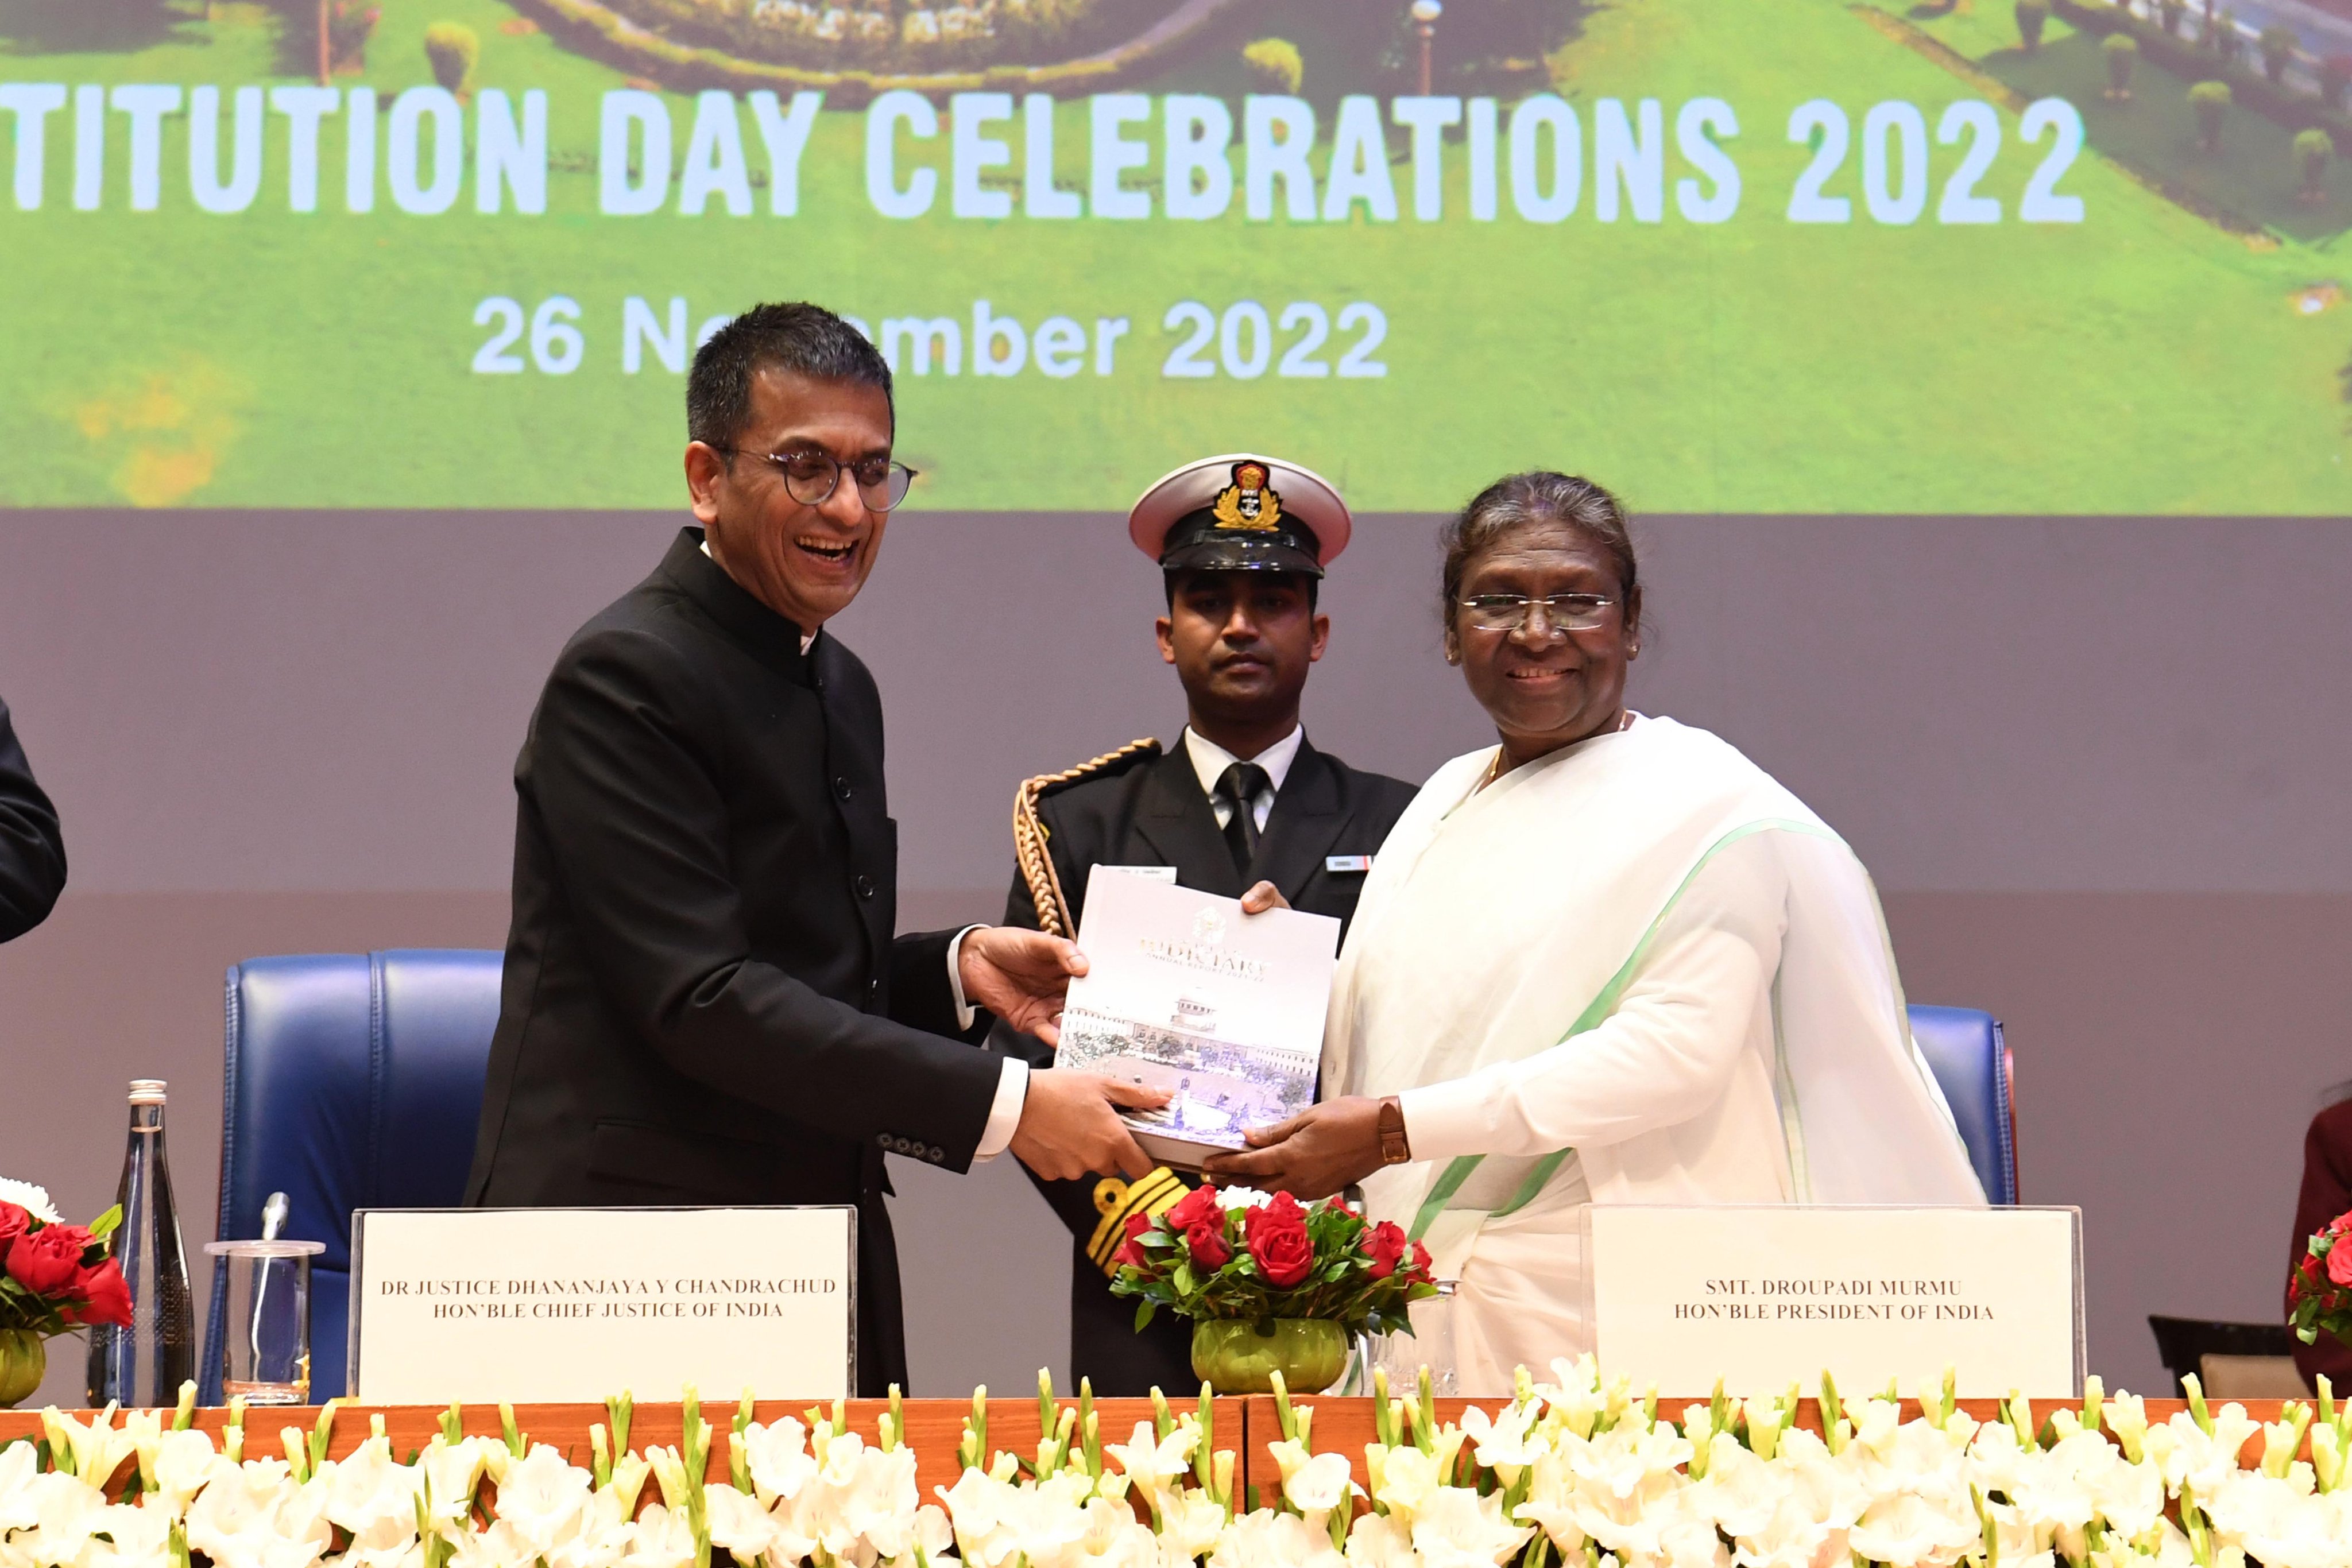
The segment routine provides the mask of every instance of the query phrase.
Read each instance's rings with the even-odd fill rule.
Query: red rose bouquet
[[[64,1223],[50,1206],[46,1190],[26,1184],[0,1179],[0,1332],[25,1331],[47,1338],[91,1323],[128,1325],[131,1320],[131,1301],[120,1267],[110,1255],[109,1239],[120,1221],[120,1208],[111,1208],[86,1228]]]
[[[1160,1215],[1130,1217],[1111,1288],[1115,1294],[1139,1299],[1135,1325],[1139,1331],[1161,1307],[1194,1321],[1305,1319],[1336,1322],[1350,1333],[1409,1332],[1408,1303],[1437,1294],[1426,1249],[1391,1222],[1370,1223],[1362,1214],[1335,1197],[1303,1206],[1286,1191],[1271,1194],[1205,1184]]]
[[[2306,1252],[2290,1280],[2287,1302],[2289,1322],[2305,1343],[2314,1343],[2322,1330],[2352,1346],[2352,1212],[2346,1213],[2308,1239]]]

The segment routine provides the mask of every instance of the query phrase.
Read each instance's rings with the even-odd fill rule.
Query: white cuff
[[[972,925],[956,933],[947,950],[947,968],[952,999],[957,1011],[957,1027],[960,1031],[970,1030],[975,1019],[976,1010],[967,1000],[961,985],[960,970],[961,944],[972,931],[984,928],[982,925]]]
[[[1493,1122],[1496,1085],[1477,1075],[1403,1090],[1398,1096],[1412,1159],[1418,1162],[1449,1159],[1459,1155],[1491,1152],[1498,1139]]]
[[[974,1163],[987,1162],[1006,1151],[1016,1130],[1024,1107],[1029,1071],[1029,1064],[1016,1058],[1007,1058],[1003,1062],[1003,1071],[991,1112],[974,1153]]]

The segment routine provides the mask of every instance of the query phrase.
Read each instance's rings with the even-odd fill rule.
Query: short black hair
[[[688,380],[686,395],[688,438],[722,451],[730,450],[751,415],[751,378],[761,369],[777,369],[821,381],[877,386],[884,392],[895,427],[895,402],[890,368],[867,338],[838,315],[812,303],[763,303],[729,321],[696,351]]]
[[[1182,580],[1200,576],[1221,575],[1239,575],[1242,571],[1259,572],[1265,569],[1233,569],[1223,571],[1210,568],[1187,567],[1163,571],[1163,579],[1167,605],[1171,609]],[[1311,614],[1317,611],[1321,580],[1311,573],[1301,571],[1265,571],[1265,575],[1278,577],[1303,584]]]

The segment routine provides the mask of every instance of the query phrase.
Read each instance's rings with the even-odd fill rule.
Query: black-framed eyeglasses
[[[918,472],[901,463],[878,457],[845,465],[821,450],[806,449],[780,453],[765,453],[736,448],[720,448],[729,456],[741,455],[763,463],[781,475],[791,497],[802,505],[819,506],[835,492],[845,469],[852,475],[862,503],[871,512],[887,513],[903,502]]]
[[[1547,625],[1562,632],[1594,631],[1607,623],[1608,612],[1618,601],[1607,596],[1585,593],[1568,593],[1538,598],[1505,594],[1476,595],[1458,601],[1469,626],[1485,632],[1510,632],[1528,624],[1537,607],[1541,607]]]

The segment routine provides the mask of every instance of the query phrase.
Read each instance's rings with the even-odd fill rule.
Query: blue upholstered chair
[[[1912,1033],[1948,1100],[1988,1200],[1996,1206],[2018,1203],[2013,1065],[2000,1023],[1986,1012],[1949,1007],[1913,1006],[1908,1009]]]
[[[355,1208],[451,1207],[459,1203],[471,1156],[490,1041],[499,1013],[502,953],[493,950],[394,950],[369,954],[258,957],[230,968],[226,976],[226,1080],[218,1238],[257,1238],[266,1198],[275,1190],[289,1194],[289,1212],[281,1235],[326,1244],[314,1264],[310,1307],[313,1402],[345,1393],[351,1214]],[[203,1402],[220,1404],[227,1270],[215,1270],[200,1377]]]

